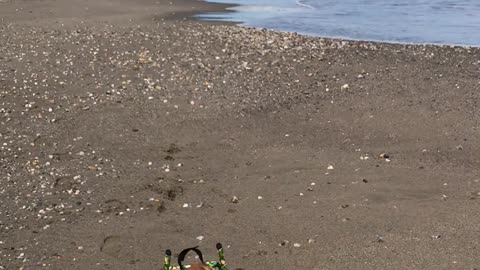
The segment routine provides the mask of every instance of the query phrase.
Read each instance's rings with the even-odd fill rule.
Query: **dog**
[[[213,269],[204,263],[198,260],[196,260],[191,266],[189,269],[190,270],[213,270]]]

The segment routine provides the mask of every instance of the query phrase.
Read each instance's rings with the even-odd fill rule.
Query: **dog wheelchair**
[[[216,246],[217,250],[218,261],[204,261],[203,256],[200,250],[196,247],[186,249],[181,252],[178,257],[178,266],[173,266],[171,262],[171,258],[172,254],[171,250],[167,249],[165,253],[165,257],[164,264],[162,270],[187,270],[191,267],[189,265],[183,266],[183,262],[188,252],[193,251],[199,256],[199,260],[214,270],[228,270],[225,262],[223,248],[219,242]]]

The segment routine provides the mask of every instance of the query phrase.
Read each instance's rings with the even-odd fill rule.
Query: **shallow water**
[[[336,0],[228,0],[214,0],[216,2],[240,4],[242,6],[231,8],[237,12],[222,14],[210,14],[198,15],[204,19],[209,19],[241,22],[244,26],[256,27],[295,32],[317,36],[346,38],[350,39],[383,41],[401,43],[423,43],[461,45],[480,46],[480,0]]]

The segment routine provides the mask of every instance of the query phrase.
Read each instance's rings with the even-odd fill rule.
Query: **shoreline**
[[[476,46],[456,44],[414,43],[408,43],[393,41],[371,40],[367,40],[330,36],[321,36],[313,34],[278,30],[258,27],[245,26],[239,25],[245,22],[223,21],[197,18],[196,15],[205,15],[219,13],[233,13],[237,11],[227,9],[240,5],[219,3],[201,0],[185,0],[177,1],[173,6],[169,0],[162,0],[158,1],[150,0],[143,0],[139,2],[145,6],[142,8],[132,8],[139,3],[130,3],[125,0],[121,0],[114,3],[119,5],[118,10],[108,11],[105,10],[105,5],[100,8],[94,4],[97,1],[89,0],[75,8],[69,7],[68,9],[80,10],[84,9],[86,13],[81,16],[71,17],[67,18],[55,13],[64,11],[66,8],[61,5],[56,9],[51,6],[54,1],[50,0],[43,1],[41,5],[34,1],[32,3],[24,2],[17,4],[15,0],[11,0],[8,2],[1,2],[2,6],[8,8],[0,10],[1,23],[26,24],[38,24],[38,23],[68,26],[69,23],[74,26],[86,23],[109,23],[123,25],[143,24],[147,23],[167,21],[192,21],[200,23],[236,26],[248,29],[254,29],[302,35],[310,38],[327,39],[334,41],[387,44],[406,46],[421,46],[456,47],[471,49],[479,49],[480,46]],[[89,14],[88,9],[99,9],[103,11],[98,14]],[[114,4],[110,1],[104,0],[110,7]],[[12,15],[12,13],[22,13],[18,14]],[[47,17],[46,13],[50,13]]]
[[[358,39],[349,37],[335,36],[322,35],[313,33],[303,32],[299,32],[284,30],[274,29],[262,27],[251,26],[246,22],[239,21],[219,20],[212,19],[212,22],[234,24],[242,27],[260,29],[266,29],[270,31],[284,32],[298,34],[318,38],[322,38],[339,40],[352,41],[367,42],[384,43],[389,44],[412,45],[417,45],[422,46],[424,45],[441,46],[468,47],[466,48],[480,48],[480,44],[478,45],[472,45],[456,43],[430,43],[426,42],[420,43],[407,42],[386,40],[366,39]],[[226,9],[224,12],[218,12],[221,13],[230,13],[241,12],[243,11],[231,10]],[[216,4],[224,4],[213,1],[206,1],[207,3]],[[308,6],[301,3],[297,3],[297,5],[308,7]],[[241,6],[243,5],[232,4],[232,7]],[[205,20],[208,22],[208,18]],[[198,21],[202,21],[201,19]]]
[[[429,45],[409,45],[341,40],[183,20],[186,11],[208,9],[211,5],[184,0],[172,6],[166,1],[89,0],[72,4],[68,1],[13,0],[0,5],[0,101],[0,269],[160,269],[165,249],[171,249],[175,255],[184,248],[200,245],[206,259],[215,259],[215,243],[222,242],[229,269],[472,269],[478,266],[478,202],[480,198],[480,48]],[[178,19],[170,20],[173,11]]]

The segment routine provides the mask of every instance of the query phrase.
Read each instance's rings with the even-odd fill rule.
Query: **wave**
[[[243,6],[238,6],[230,8],[228,9],[232,10],[246,12],[260,12],[264,11],[277,12],[292,12],[301,10],[299,8],[283,7],[268,6],[254,5],[245,5]]]
[[[296,5],[306,8],[310,9],[314,9],[316,8],[308,4],[304,3],[304,1],[300,0],[296,0]]]

